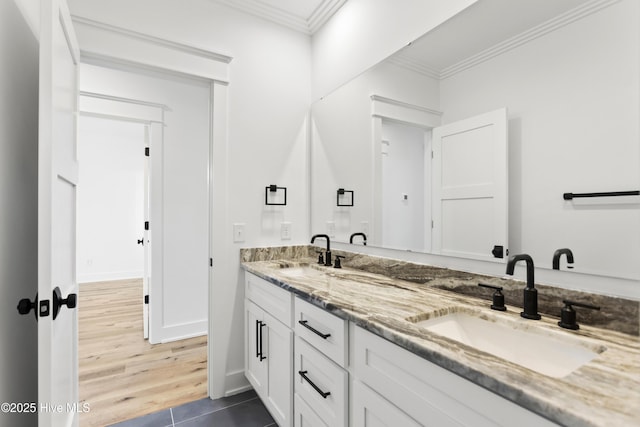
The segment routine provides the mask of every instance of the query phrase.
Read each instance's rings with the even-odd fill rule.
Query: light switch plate
[[[234,243],[240,243],[245,241],[245,224],[243,223],[234,223],[233,226],[233,239]]]

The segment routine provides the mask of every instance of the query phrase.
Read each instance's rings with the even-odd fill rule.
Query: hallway
[[[80,415],[80,427],[103,426],[151,413],[207,397],[207,336],[163,344],[151,345],[143,337],[142,306],[142,279],[80,284],[78,321],[79,335],[79,394],[81,403],[88,403],[90,410]]]

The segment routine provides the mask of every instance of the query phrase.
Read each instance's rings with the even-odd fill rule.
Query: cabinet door
[[[268,373],[268,378],[266,394],[266,404],[275,420],[280,427],[287,427],[292,425],[293,375],[293,332],[287,327],[267,313],[264,313],[263,322],[266,326],[262,338],[262,350]]]
[[[383,427],[387,426],[392,427],[398,426],[409,427],[420,427],[421,425],[412,418],[365,385],[357,381],[353,381],[353,388],[352,399],[353,423],[354,427]]]
[[[267,365],[264,353],[264,341],[265,329],[263,318],[263,311],[257,306],[248,300],[245,300],[245,375],[258,394],[262,394],[266,388],[267,378]],[[261,340],[263,345],[261,350]]]

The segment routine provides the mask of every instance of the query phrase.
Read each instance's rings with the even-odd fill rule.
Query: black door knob
[[[63,300],[60,288],[56,287],[53,292],[53,319],[56,319],[62,306],[65,305],[70,309],[76,308],[77,299],[77,295],[73,293],[69,294],[67,298]]]
[[[27,298],[21,299],[18,304],[17,309],[20,315],[26,315],[32,310],[34,311],[34,315],[37,321],[38,317],[38,312],[37,308],[38,302],[38,296],[37,293],[35,299],[32,301]]]
[[[142,239],[138,239],[137,241],[137,245],[138,244],[144,245],[144,240]]]

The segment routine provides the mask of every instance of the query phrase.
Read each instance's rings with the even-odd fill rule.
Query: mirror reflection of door
[[[431,227],[424,218],[430,218],[430,172],[431,132],[423,128],[389,120],[382,119],[382,143],[381,147],[382,161],[382,246],[400,248],[422,252],[431,250]]]

